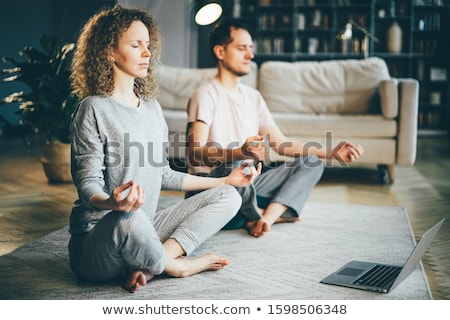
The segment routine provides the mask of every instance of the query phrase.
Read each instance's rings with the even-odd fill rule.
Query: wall
[[[0,57],[6,56],[20,60],[17,52],[27,46],[40,47],[39,42],[40,35],[43,33],[50,33],[54,25],[52,0],[41,0],[39,6],[33,5],[33,0],[14,0],[16,1],[0,2],[0,9],[1,14],[0,25]],[[4,116],[7,120],[13,123],[17,123],[18,117],[14,115],[18,107],[12,107],[9,105],[0,106],[0,115]],[[0,86],[0,97],[4,97],[16,90],[26,90],[26,87],[13,83],[2,83]],[[0,61],[0,70],[10,66]]]
[[[196,46],[191,44],[196,44],[195,26],[191,20],[193,0],[118,0],[117,3],[126,6],[136,7],[148,10],[153,16],[157,18],[162,38],[162,54],[161,58],[162,62],[170,66],[185,67],[196,65]]]

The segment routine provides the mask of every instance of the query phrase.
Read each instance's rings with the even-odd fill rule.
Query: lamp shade
[[[222,12],[222,7],[219,3],[215,2],[208,2],[205,4],[201,5],[195,15],[195,22],[199,25],[208,25],[215,22],[221,16]]]

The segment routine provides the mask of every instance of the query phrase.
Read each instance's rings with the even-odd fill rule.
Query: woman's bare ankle
[[[168,275],[181,278],[190,276],[207,270],[212,271],[220,270],[221,269],[228,265],[228,261],[226,258],[209,253],[200,257],[192,258],[180,257],[173,259],[167,263],[165,271]]]

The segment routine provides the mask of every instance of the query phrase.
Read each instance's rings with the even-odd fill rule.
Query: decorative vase
[[[72,182],[71,170],[70,165],[70,144],[60,143],[61,142],[50,141],[52,142],[47,142],[41,159],[44,171],[49,181],[49,182],[64,183]]]
[[[394,20],[392,24],[388,30],[387,37],[387,48],[388,52],[393,53],[400,53],[402,49],[402,30],[398,23]]]

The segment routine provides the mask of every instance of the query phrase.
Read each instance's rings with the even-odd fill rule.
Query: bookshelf
[[[413,70],[412,75],[421,82],[419,117],[418,121],[419,129],[426,131],[445,130],[449,133],[450,114],[449,109],[450,103],[449,99],[450,95],[449,84],[449,60],[450,55],[449,44],[449,35],[450,27],[449,22],[450,14],[449,1],[446,2],[444,6],[436,5],[423,5],[421,0],[419,4],[413,7],[413,18],[414,23],[412,27],[413,43],[412,51],[414,56],[412,60]]]
[[[402,49],[400,53],[389,53],[386,46],[386,42],[375,45],[372,55],[378,56],[386,60],[392,76],[397,77],[413,77],[420,82],[418,123],[419,133],[426,134],[432,133],[439,134],[448,134],[450,121],[449,108],[449,86],[448,75],[449,65],[447,59],[449,55],[447,39],[450,30],[448,21],[450,9],[449,1],[431,0],[407,0],[401,1],[397,0],[393,12],[384,17],[380,16],[380,10],[389,6],[390,1],[376,1],[374,22],[374,32],[380,38],[387,33],[387,30],[394,20],[398,22],[402,30]]]
[[[421,133],[431,133],[448,134],[450,130],[450,112],[449,59],[450,55],[448,34],[450,34],[450,0],[227,0],[225,4],[225,17],[238,18],[247,25],[253,36],[255,44],[255,61],[258,65],[267,60],[296,61],[317,61],[335,59],[363,59],[365,44],[369,56],[378,56],[385,60],[393,77],[412,77],[420,81],[418,126]],[[366,38],[361,30],[353,26],[351,40],[342,40],[337,36],[345,31],[346,25],[350,19],[376,37],[378,42],[371,38]],[[401,41],[395,50],[389,44],[389,29],[395,21],[401,30]]]

